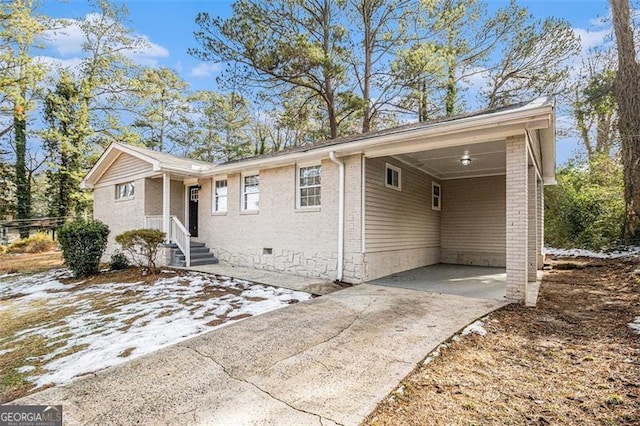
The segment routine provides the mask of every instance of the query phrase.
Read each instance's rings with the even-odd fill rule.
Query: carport
[[[544,211],[543,186],[555,183],[555,139],[553,99],[542,99],[530,103],[434,124],[393,143],[368,147],[363,150],[363,238],[364,280],[371,283],[492,299],[532,303],[530,288],[536,288],[537,270],[542,268]]]

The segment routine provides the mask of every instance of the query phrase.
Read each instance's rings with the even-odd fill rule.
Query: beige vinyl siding
[[[506,233],[505,229],[506,217],[506,199],[505,176],[486,177],[442,181],[442,208],[441,261],[445,263],[470,264],[492,266],[504,266],[505,260]]]
[[[127,176],[132,176],[152,170],[151,164],[124,153],[117,158],[100,179],[100,181],[109,181],[122,179],[126,179]]]
[[[438,247],[440,243],[440,212],[431,209],[431,199],[432,177],[412,167],[391,158],[366,159],[365,210],[365,252],[370,253],[429,247]],[[385,163],[401,168],[401,191],[385,186]]]
[[[365,166],[365,233],[364,280],[370,280],[395,273],[439,262],[440,226],[440,211],[431,210],[431,191],[433,178],[424,172],[389,157],[367,159]],[[385,184],[385,171],[387,163],[401,169],[401,189],[388,188]]]

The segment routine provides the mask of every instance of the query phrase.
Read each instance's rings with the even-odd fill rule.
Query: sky
[[[191,90],[216,90],[215,78],[219,75],[220,66],[212,63],[204,63],[188,54],[187,50],[198,46],[193,35],[198,28],[194,21],[198,12],[207,12],[212,16],[226,17],[230,15],[232,1],[221,0],[131,0],[124,2],[129,10],[129,26],[139,35],[146,37],[151,47],[134,58],[138,63],[149,66],[160,66],[172,68],[185,80],[189,83]],[[552,16],[566,19],[581,38],[584,54],[591,47],[596,46],[604,42],[610,32],[599,23],[601,18],[608,15],[608,2],[604,0],[519,0],[517,4],[527,7],[534,16],[541,18]],[[72,64],[79,62],[81,40],[78,35],[72,31],[51,38],[43,55],[50,56],[52,61],[62,61],[68,64]],[[84,18],[90,9],[87,0],[71,0],[63,1],[45,0],[40,11],[53,18]],[[576,140],[558,138],[557,161],[560,165],[571,157],[577,146]],[[508,5],[508,0],[488,0],[491,10]],[[560,127],[566,118],[559,116],[558,121]]]

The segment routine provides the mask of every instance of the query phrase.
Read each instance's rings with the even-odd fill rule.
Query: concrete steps
[[[190,265],[192,266],[212,264],[217,264],[218,260],[206,245],[205,243],[197,242],[190,242],[190,248],[191,260]],[[171,250],[171,261],[170,266],[185,267],[186,265],[186,259],[184,253],[174,244],[169,244],[168,246]]]

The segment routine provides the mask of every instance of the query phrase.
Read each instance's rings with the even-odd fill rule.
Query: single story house
[[[206,163],[118,143],[111,144],[84,179],[83,185],[94,190],[94,217],[110,226],[109,254],[117,248],[112,238],[125,230],[146,227],[162,228],[184,253],[190,251],[190,241],[205,242],[221,262],[354,283],[360,283],[398,272],[437,263],[505,267],[507,275],[507,299],[518,301],[525,300],[528,283],[534,282],[543,260],[543,185],[555,183],[555,119],[553,98],[542,98],[530,102],[342,138],[221,164]],[[186,253],[187,267],[191,257]]]

